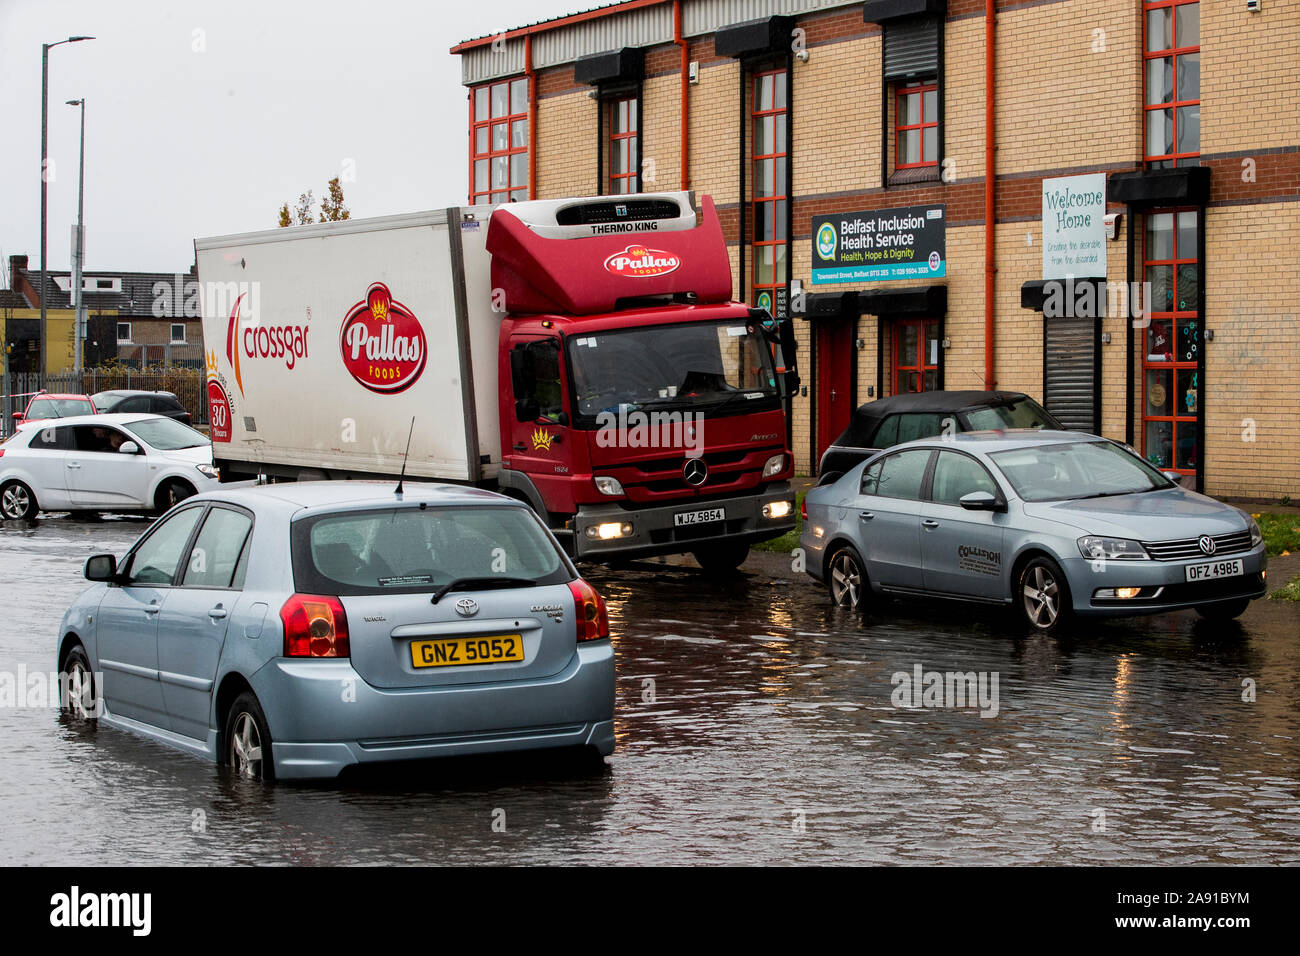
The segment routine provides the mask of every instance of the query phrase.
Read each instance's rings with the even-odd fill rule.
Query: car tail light
[[[279,611],[284,627],[284,656],[299,658],[350,658],[350,649],[346,612],[337,597],[302,594],[293,594]]]
[[[578,642],[590,641],[610,637],[608,616],[605,601],[595,589],[581,578],[569,583],[568,587],[573,595],[575,602],[577,637]]]

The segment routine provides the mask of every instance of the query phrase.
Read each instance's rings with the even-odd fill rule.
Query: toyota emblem
[[[695,486],[699,486],[706,480],[708,471],[706,463],[701,458],[693,458],[686,461],[683,470],[683,478],[689,484]]]
[[[1208,535],[1202,535],[1198,540],[1198,544],[1200,549],[1204,554],[1209,555],[1214,554],[1217,546],[1213,538]]]
[[[456,602],[455,608],[458,614],[464,617],[471,617],[478,613],[479,609],[477,602],[468,598],[462,598]]]

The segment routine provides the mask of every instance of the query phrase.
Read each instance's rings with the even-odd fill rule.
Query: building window
[[[892,347],[890,353],[892,373],[890,377],[893,395],[915,392],[933,391],[939,388],[939,364],[940,360],[939,323],[937,319],[902,319],[892,322]]]
[[[788,272],[787,248],[788,242],[787,147],[787,74],[783,68],[753,73],[751,112],[752,140],[752,285],[755,304],[777,315],[776,303],[783,299]]]
[[[938,85],[931,81],[910,83],[895,87],[895,151],[897,169],[938,166]]]
[[[618,195],[639,192],[639,139],[638,99],[634,96],[608,100],[606,107],[608,111],[609,148],[608,157],[608,193]]]
[[[471,93],[470,182],[470,203],[502,203],[512,200],[524,201],[529,197],[528,166],[529,133],[528,128],[528,79],[520,78],[475,87]]]
[[[1199,4],[1193,0],[1157,0],[1144,3],[1144,61],[1145,158],[1150,168],[1171,168],[1198,158],[1200,151],[1200,65]]]
[[[170,326],[170,344],[186,344],[186,329],[184,323],[172,323]]]
[[[132,340],[132,334],[131,323],[123,323],[119,322],[117,325],[117,340],[118,344],[131,344]]]
[[[1194,474],[1199,460],[1200,426],[1197,395],[1200,336],[1199,322],[1198,211],[1193,209],[1152,212],[1146,218],[1144,253],[1145,277],[1151,288],[1150,323],[1143,333],[1142,348],[1143,387],[1142,424],[1142,450],[1145,457],[1159,468]]]

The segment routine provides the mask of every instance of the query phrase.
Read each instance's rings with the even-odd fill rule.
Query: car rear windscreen
[[[34,419],[42,419],[68,417],[89,414],[94,411],[91,405],[86,399],[34,399],[31,404],[25,416]]]
[[[425,507],[414,504],[389,509],[356,511],[315,516],[294,522],[291,533],[295,587],[300,592],[342,596],[431,590],[462,578],[517,579],[543,584],[565,583],[572,577],[556,544],[529,509],[513,506]]]
[[[1035,401],[1026,397],[1012,402],[973,409],[965,410],[964,414],[970,430],[1009,429],[1059,429],[1063,426]]]

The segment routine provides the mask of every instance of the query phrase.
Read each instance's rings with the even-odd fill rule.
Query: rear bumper
[[[573,521],[573,548],[577,559],[600,560],[608,557],[629,558],[689,552],[711,544],[735,542],[756,543],[780,536],[795,528],[795,497],[788,482],[775,482],[756,494],[698,502],[688,499],[653,508],[629,509],[617,503],[581,506]],[[725,509],[725,521],[678,528],[673,518],[680,513],[715,509]],[[587,529],[614,522],[632,524],[631,534],[609,539],[587,537]],[[787,500],[791,506],[787,517],[766,519],[762,513],[765,504]]]
[[[547,678],[491,684],[466,684],[432,688],[383,689],[366,684],[347,661],[301,661],[278,658],[258,671],[253,684],[271,731],[276,777],[283,779],[334,777],[346,767],[361,764],[533,749],[590,746],[605,756],[613,752],[614,654],[609,640],[579,645],[567,668]]]

